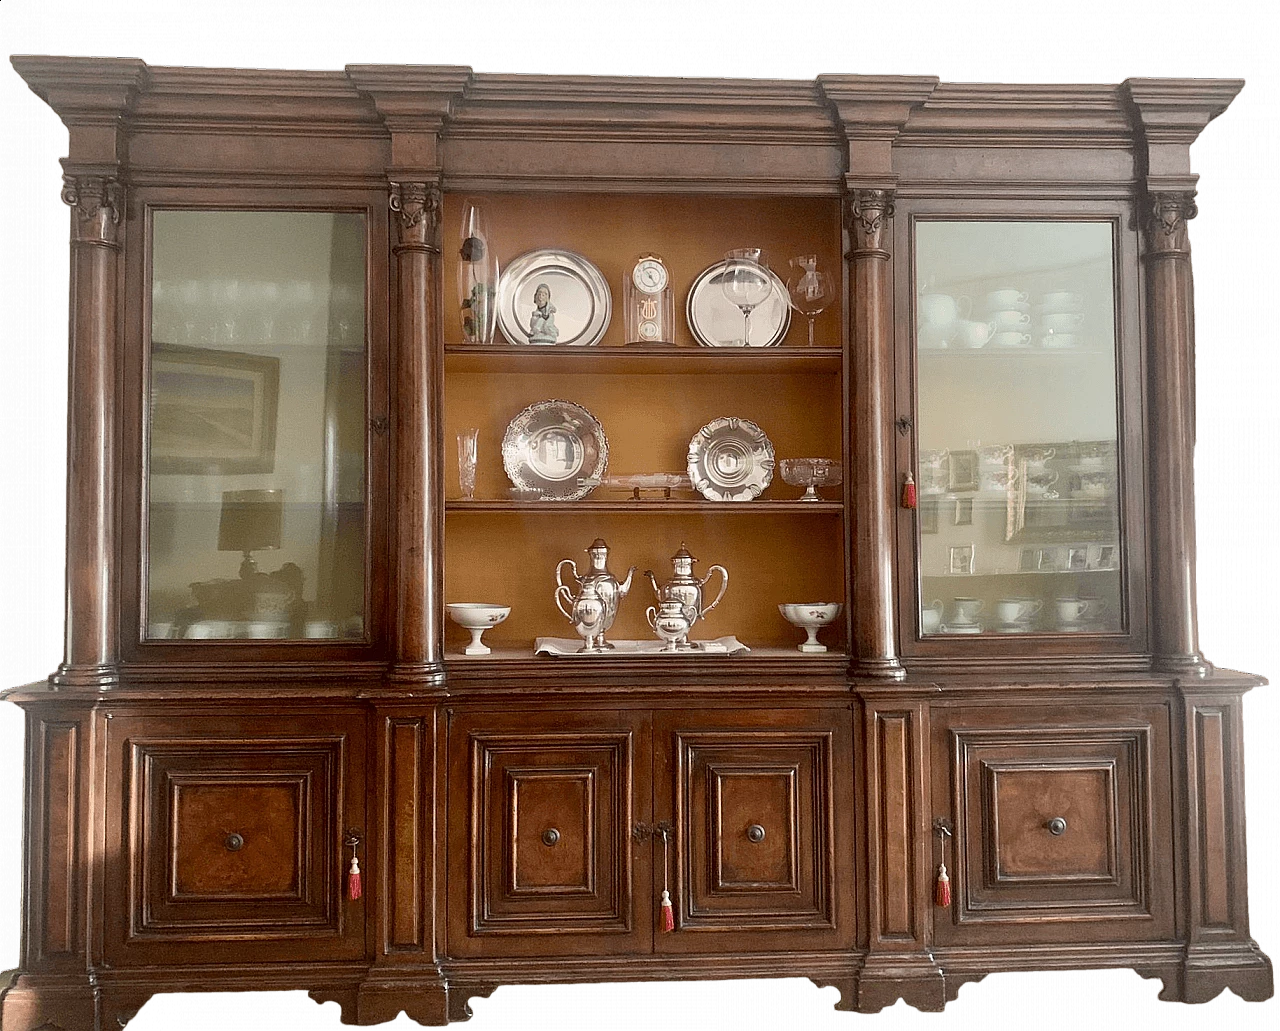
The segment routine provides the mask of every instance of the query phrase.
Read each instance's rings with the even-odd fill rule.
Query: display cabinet
[[[796,976],[840,988],[842,1009],[942,1008],[963,983],[1003,970],[1127,967],[1164,982],[1164,999],[1269,998],[1271,963],[1249,936],[1244,832],[1243,695],[1263,679],[1214,667],[1200,654],[1195,616],[1189,145],[1242,87],[1240,81],[1131,79],[1119,86],[955,86],[925,77],[831,75],[809,82],[503,76],[440,65],[304,73],[163,68],[132,60],[16,57],[13,66],[70,129],[62,198],[72,207],[66,652],[49,680],[7,692],[27,713],[23,955],[0,998],[5,1031],[119,1028],[157,991],[306,989],[356,1024],[466,1020],[468,999],[509,983]]]

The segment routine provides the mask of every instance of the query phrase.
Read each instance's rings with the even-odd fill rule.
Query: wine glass
[[[808,346],[814,346],[814,323],[816,316],[827,308],[834,296],[834,284],[830,274],[817,270],[817,255],[805,255],[789,259],[792,270],[786,282],[792,308],[808,318]]]
[[[742,248],[728,251],[725,257],[726,263],[720,277],[720,285],[725,297],[742,311],[744,319],[743,339],[732,343],[741,346],[750,346],[750,316],[753,309],[768,299],[772,291],[772,282],[768,271],[761,261],[761,250],[757,248]]]

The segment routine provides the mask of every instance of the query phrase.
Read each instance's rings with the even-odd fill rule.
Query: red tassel
[[[347,877],[347,895],[350,900],[359,900],[362,896],[362,877],[357,857],[353,854]]]
[[[915,509],[917,506],[917,488],[912,474],[909,470],[905,475],[904,480],[901,499],[901,507],[905,509]]]
[[[950,908],[952,899],[950,880],[944,863],[940,862],[935,887],[935,905],[942,908]]]
[[[674,931],[675,927],[674,915],[672,903],[668,891],[664,890],[661,894],[661,930],[664,932],[670,932]]]

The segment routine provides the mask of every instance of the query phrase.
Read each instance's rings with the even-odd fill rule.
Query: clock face
[[[666,287],[668,280],[668,273],[666,268],[659,259],[648,257],[640,260],[636,265],[633,271],[633,281],[637,289],[646,293],[658,293]]]

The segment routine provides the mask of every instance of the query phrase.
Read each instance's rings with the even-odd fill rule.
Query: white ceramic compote
[[[497,605],[478,603],[450,603],[445,606],[451,619],[471,633],[471,641],[464,649],[465,655],[487,655],[491,653],[491,649],[481,641],[483,632],[505,620],[511,611],[510,607]]]
[[[805,492],[798,500],[809,502],[823,501],[822,497],[816,492],[816,487],[841,484],[842,474],[840,466],[835,460],[826,458],[794,458],[780,461],[780,469],[784,482],[792,486],[807,488]]]
[[[809,653],[820,653],[828,651],[827,647],[817,640],[817,633],[820,628],[830,624],[839,616],[843,608],[842,603],[786,603],[778,605],[779,611],[787,621],[807,631],[807,640],[797,646],[799,651]]]

